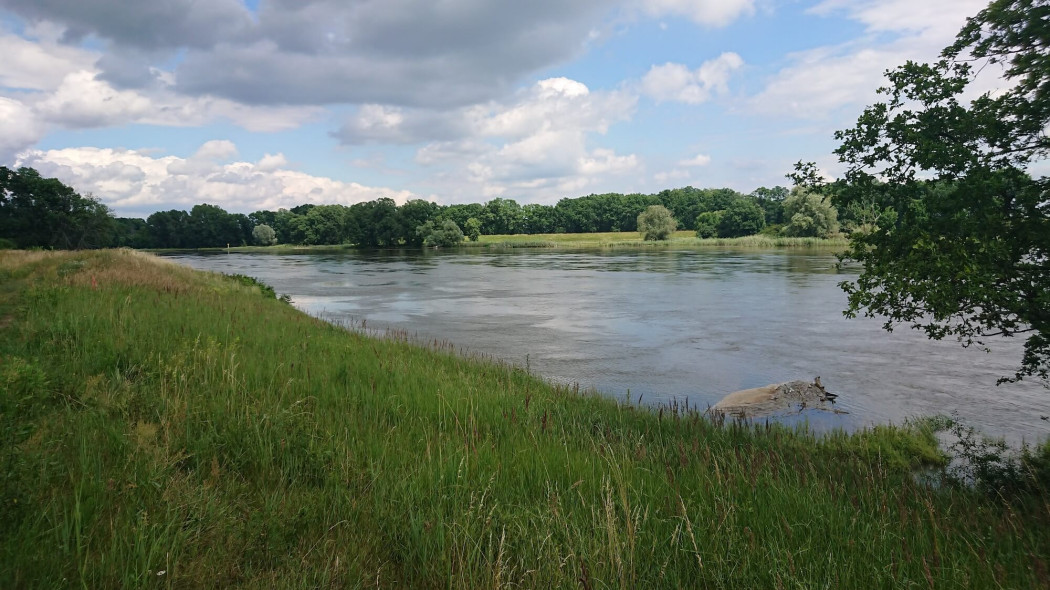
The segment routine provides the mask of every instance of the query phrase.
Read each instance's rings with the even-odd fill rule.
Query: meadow
[[[376,338],[308,317],[250,280],[199,272],[141,253],[124,250],[84,253],[0,252],[0,587],[561,588],[1029,588],[1050,586],[1050,500],[1045,479],[1050,446],[1037,451],[1003,486],[989,486],[980,470],[971,486],[949,476],[947,459],[936,443],[937,419],[820,436],[768,423],[739,423],[678,405],[650,408],[539,380],[525,368],[463,356],[445,341],[411,342],[399,334]]]
[[[514,248],[553,248],[576,249],[635,247],[648,248],[693,248],[716,247],[743,248],[828,248],[844,250],[849,242],[843,238],[805,238],[756,235],[734,238],[697,238],[694,231],[676,231],[669,240],[645,242],[639,232],[573,233],[524,235],[482,235],[477,242],[465,242],[463,247]]]

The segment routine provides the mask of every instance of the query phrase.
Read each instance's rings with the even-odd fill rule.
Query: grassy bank
[[[823,248],[844,250],[848,242],[843,238],[829,239],[778,237],[758,235],[736,238],[722,238],[698,239],[693,231],[678,231],[668,240],[656,242],[645,242],[638,232],[619,232],[597,233],[517,235],[499,235],[481,236],[478,242],[464,244],[468,247],[541,248],[561,248],[578,249],[601,248],[701,248],[709,247],[748,248]]]
[[[464,359],[438,344],[428,348],[353,334],[308,317],[250,285],[128,252],[69,254],[2,252],[0,270],[0,587],[353,587],[418,588],[477,587],[666,588],[1046,587],[1050,546],[1050,509],[1045,491],[995,499],[965,487],[921,485],[914,474],[943,465],[928,427],[888,428],[819,438],[775,427],[714,423],[680,407],[653,412],[543,383],[519,369]]]

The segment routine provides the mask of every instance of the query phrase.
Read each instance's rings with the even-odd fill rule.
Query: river
[[[463,352],[486,355],[523,366],[551,380],[599,390],[607,395],[653,404],[678,400],[703,409],[735,390],[820,375],[827,389],[839,395],[836,407],[846,413],[810,412],[784,421],[807,420],[814,429],[851,429],[924,415],[956,413],[963,421],[1011,442],[1045,440],[1050,434],[1050,391],[1034,381],[996,386],[996,378],[1013,373],[1021,358],[1021,340],[995,342],[990,353],[975,348],[963,349],[955,340],[935,342],[904,326],[885,333],[880,320],[843,318],[846,297],[837,284],[855,275],[837,268],[835,256],[824,251],[740,250],[508,251],[370,252],[299,254],[180,254],[167,257],[199,269],[251,275],[269,284],[305,312],[330,320],[380,330],[404,330],[417,339],[447,341]]]

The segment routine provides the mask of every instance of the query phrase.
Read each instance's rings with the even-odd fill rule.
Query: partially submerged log
[[[826,391],[818,377],[811,383],[799,380],[733,392],[726,396],[711,408],[710,411],[741,418],[753,418],[788,413],[796,413],[806,409],[819,409],[841,413],[828,405],[833,403],[837,396]]]

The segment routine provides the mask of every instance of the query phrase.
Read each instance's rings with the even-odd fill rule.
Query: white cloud
[[[31,146],[52,130],[96,128],[135,124],[170,126],[199,126],[222,120],[227,120],[250,131],[273,131],[291,128],[317,117],[321,110],[317,107],[252,106],[210,96],[188,97],[179,95],[159,76],[156,84],[136,90],[120,89],[100,78],[96,64],[103,54],[58,43],[59,29],[40,24],[27,33],[38,35],[40,39],[28,39],[0,31],[0,85],[7,96],[0,96],[0,118],[5,132],[0,140],[0,161],[10,161],[22,150]]]
[[[192,157],[196,159],[218,161],[225,161],[236,157],[238,153],[237,147],[232,141],[226,140],[212,140],[203,144],[195,153]]]
[[[852,19],[865,24],[869,32],[933,32],[937,38],[952,38],[962,26],[965,16],[972,16],[989,4],[984,0],[924,0],[920,2],[913,0],[825,0],[808,11],[813,14],[824,16],[844,11]]]
[[[53,42],[31,40],[12,34],[0,33],[0,55],[4,56],[0,63],[0,86],[28,90],[54,90],[59,86],[68,74],[91,68],[97,57],[89,51]]]
[[[96,79],[91,71],[79,71],[66,76],[56,91],[33,105],[41,118],[54,125],[71,128],[105,127],[141,119],[152,115],[154,107],[150,100],[136,92],[115,90],[107,84]]]
[[[4,161],[37,142],[42,136],[44,132],[43,126],[31,109],[21,102],[0,96],[0,130],[0,159]]]
[[[755,112],[773,115],[790,115],[802,118],[833,118],[842,107],[853,109],[875,101],[875,90],[885,84],[884,72],[908,61],[934,61],[944,47],[951,43],[968,15],[972,16],[987,4],[984,0],[926,0],[922,2],[911,0],[826,0],[809,11],[814,14],[824,16],[842,13],[866,26],[868,34],[862,38],[839,45],[819,47],[789,55],[787,64],[769,80],[765,88],[748,102],[748,107]],[[886,33],[895,34],[888,42]]]
[[[678,165],[686,167],[700,167],[707,166],[711,161],[711,156],[703,154],[697,154],[695,157],[680,161]]]
[[[276,154],[265,154],[256,164],[256,168],[261,171],[272,171],[288,167],[289,163],[283,153],[278,153]]]
[[[714,27],[723,27],[742,16],[754,14],[755,8],[755,0],[641,0],[644,11],[650,15],[657,17],[665,15],[684,16],[699,24]]]
[[[723,94],[728,91],[728,81],[733,71],[744,65],[743,59],[737,53],[727,52],[714,59],[706,61],[697,69],[691,70],[685,65],[673,63],[652,66],[641,82],[641,92],[659,102],[674,101],[690,104],[699,104],[707,101],[717,94]]]
[[[452,200],[476,200],[478,196],[502,196],[550,201],[616,179],[642,168],[641,159],[636,154],[618,154],[613,150],[590,147],[590,137],[604,134],[616,122],[628,120],[634,111],[638,98],[629,91],[592,91],[580,82],[564,78],[553,78],[540,81],[504,102],[491,102],[460,110],[451,115],[460,134],[458,139],[430,142],[417,150],[416,163],[437,169],[431,181]],[[413,125],[416,114],[407,112],[403,124]]]
[[[206,143],[190,159],[171,156],[155,157],[143,151],[107,149],[88,147],[43,151],[35,150],[24,153],[17,165],[34,167],[44,175],[56,177],[83,193],[94,193],[120,215],[147,215],[155,211],[174,208],[187,209],[204,201],[237,212],[248,212],[260,209],[289,208],[303,203],[322,204],[350,204],[389,196],[401,203],[415,196],[409,191],[371,187],[352,182],[343,182],[287,169],[281,162],[284,156],[266,156],[257,163],[238,161],[221,164],[216,162],[235,156],[237,148],[230,142],[221,140]]]
[[[657,183],[664,184],[670,181],[681,182],[687,181],[691,176],[690,171],[677,168],[673,168],[672,170],[659,172],[653,175],[653,178]]]

